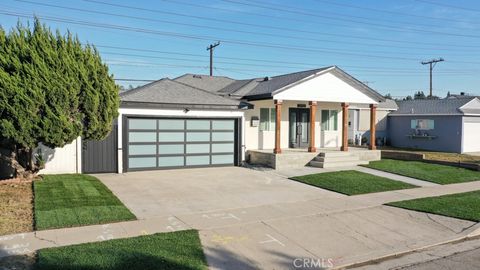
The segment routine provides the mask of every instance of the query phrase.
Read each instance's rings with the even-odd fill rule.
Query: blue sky
[[[451,1],[447,0],[302,0],[298,1],[276,0],[159,0],[155,1],[99,0],[2,0],[0,7],[0,23],[4,29],[11,29],[17,22],[19,15],[22,22],[27,22],[34,13],[53,29],[68,30],[77,34],[82,42],[88,42],[97,46],[105,62],[109,64],[111,72],[119,79],[157,79],[165,77],[173,78],[185,73],[208,74],[208,58],[207,45],[220,40],[221,44],[215,51],[215,75],[222,75],[240,79],[245,78],[271,76],[331,65],[336,65],[383,94],[390,93],[394,96],[406,96],[418,90],[427,91],[429,86],[428,67],[420,64],[422,60],[443,57],[446,61],[437,65],[434,70],[434,95],[445,96],[448,90],[453,93],[464,92],[480,95],[480,1],[472,0]],[[136,86],[144,83],[119,81],[119,84]]]

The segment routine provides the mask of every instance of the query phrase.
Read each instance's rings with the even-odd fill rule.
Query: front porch
[[[306,166],[312,166],[324,168],[354,166],[368,163],[369,161],[380,160],[381,156],[381,150],[370,150],[365,148],[355,147],[350,147],[348,152],[343,151],[339,148],[323,148],[315,149],[315,153],[308,149],[293,148],[283,149],[281,154],[274,153],[272,149],[256,150],[248,150],[246,154],[247,160],[250,164],[266,166],[278,170],[292,168],[300,168]]]

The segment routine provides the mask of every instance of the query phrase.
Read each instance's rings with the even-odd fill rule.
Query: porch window
[[[260,108],[260,130],[263,131],[274,131],[275,129],[275,125],[276,113],[275,108]]]
[[[322,130],[327,131],[337,131],[338,129],[338,111],[336,110],[322,110],[321,113],[321,118],[322,122],[321,124]]]

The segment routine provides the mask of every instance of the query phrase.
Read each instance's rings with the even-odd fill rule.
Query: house
[[[120,94],[121,102],[118,118],[110,135],[103,141],[80,142],[80,138],[49,156],[44,173],[63,171],[92,173],[101,172],[121,172],[158,169],[206,166],[240,165],[251,151],[263,151],[277,157],[290,149],[301,149],[301,153],[309,154],[311,160],[321,149],[330,148],[348,152],[349,121],[362,123],[351,132],[365,132],[369,124],[369,130],[374,130],[391,106],[386,106],[377,118],[377,107],[386,101],[380,94],[335,66],[331,66],[272,77],[263,77],[244,80],[235,80],[227,77],[186,74],[174,79],[162,79]],[[368,118],[367,122],[349,117],[349,108]],[[369,133],[369,140],[375,142],[376,132]],[[369,148],[375,151],[375,143],[371,143]],[[64,159],[69,156],[69,165]]]
[[[398,102],[398,109],[388,115],[388,136],[391,145],[396,147],[415,148],[429,150],[462,153],[480,151],[480,101],[477,97],[463,96],[454,98],[417,100],[403,101]]]

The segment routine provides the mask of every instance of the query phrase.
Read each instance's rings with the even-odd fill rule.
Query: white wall
[[[315,147],[340,147],[341,143],[341,118],[342,120],[341,104],[339,103],[317,102],[317,108],[315,126]],[[273,149],[275,142],[275,131],[260,131],[259,126],[255,127],[251,127],[251,118],[254,116],[260,118],[260,108],[275,108],[273,100],[260,100],[249,102],[254,105],[254,109],[245,112],[245,134],[246,150],[265,149]],[[309,106],[307,101],[283,101],[281,113],[281,148],[286,149],[290,146],[288,142],[289,138],[289,108],[294,108],[298,107],[298,104],[305,104],[307,109]],[[321,110],[326,110],[326,109],[339,111],[338,116],[338,131],[321,131]]]
[[[119,108],[118,132],[118,173],[123,173],[123,152],[122,148],[123,144],[123,119],[122,121],[124,115],[135,115],[139,116],[143,115],[148,116],[163,116],[194,117],[201,117],[224,118],[242,118],[239,123],[244,123],[244,111],[233,110],[229,111],[223,110],[191,110],[187,112],[181,109],[149,109],[127,108]],[[244,127],[242,127],[242,160],[244,160],[245,144]]]
[[[310,101],[333,102],[360,103],[363,104],[377,104],[377,102],[349,84],[340,78],[329,72],[318,75],[311,79],[298,84],[276,94],[274,93],[273,99],[282,100],[305,100]]]
[[[462,146],[461,153],[470,152],[480,152],[480,139],[479,141],[480,133],[480,117],[463,117],[462,122],[463,122],[462,135]]]
[[[39,171],[40,174],[50,174],[73,173],[81,173],[81,138],[79,137],[71,143],[64,146],[64,147],[52,149],[41,144],[34,152],[36,155],[39,148],[43,157],[46,161],[45,168]]]

